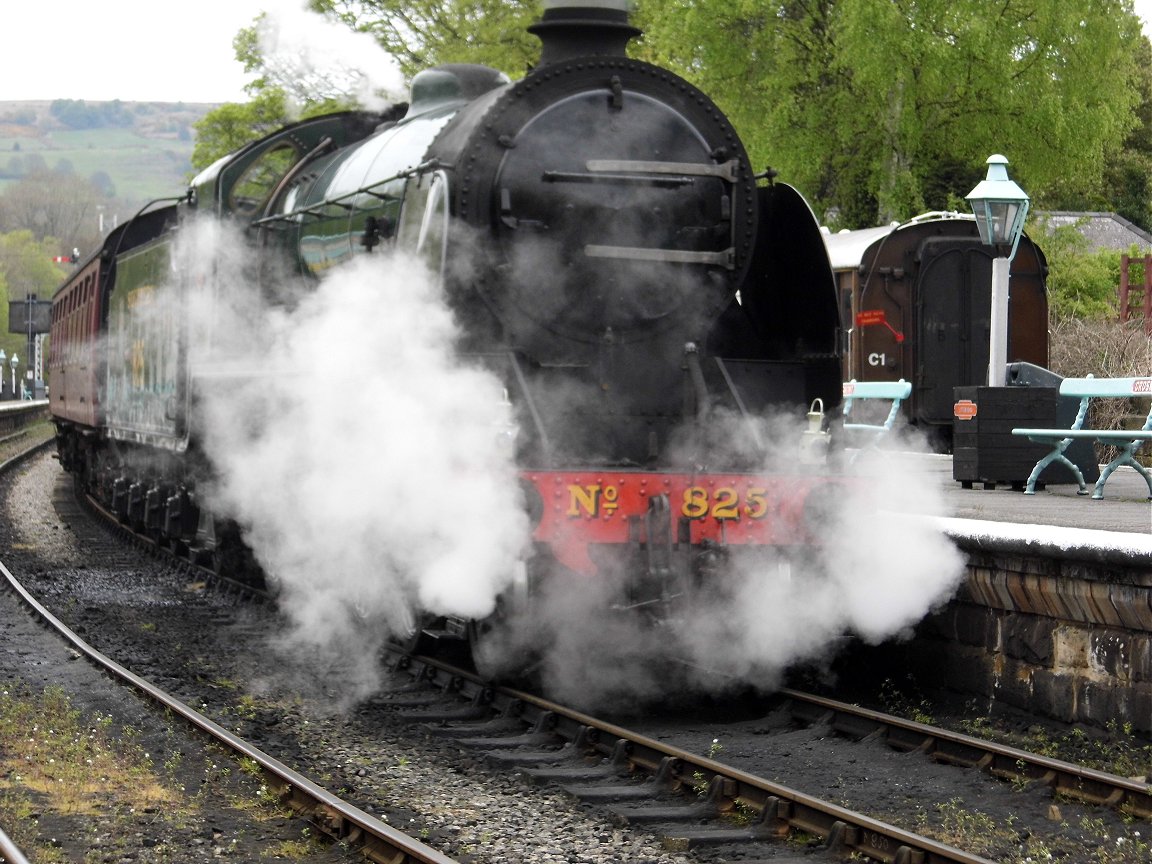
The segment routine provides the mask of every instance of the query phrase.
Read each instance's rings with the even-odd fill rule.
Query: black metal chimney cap
[[[545,65],[573,57],[600,55],[623,56],[628,41],[643,32],[629,23],[628,0],[545,0],[542,19],[526,29],[540,38],[543,45],[539,66]]]

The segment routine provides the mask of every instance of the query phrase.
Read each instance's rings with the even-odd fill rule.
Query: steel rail
[[[1002,779],[1032,781],[1052,787],[1054,793],[1078,799],[1087,803],[1106,806],[1140,818],[1152,818],[1152,785],[997,743],[790,689],[781,689],[777,694],[810,710],[791,710],[809,721],[826,721],[833,729],[862,738],[872,735],[882,736],[893,749],[905,751],[918,750],[935,761],[983,770]]]
[[[888,864],[993,864],[984,858],[916,834],[699,755],[666,744],[526,692],[488,684],[476,676],[430,657],[408,657],[409,662],[422,665],[427,678],[443,673],[451,678],[446,686],[462,697],[507,713],[534,711],[536,723],[571,743],[575,748],[626,762],[629,768],[651,775],[671,788],[699,789],[705,786],[718,816],[742,805],[760,813],[760,823],[749,830],[747,840],[784,836],[793,830],[821,836],[833,847]]]
[[[46,449],[55,444],[54,436],[32,445],[28,448],[0,464],[0,475],[3,475],[10,471],[29,459],[39,454],[42,450]]]
[[[276,792],[280,801],[334,839],[355,847],[369,860],[386,864],[458,864],[455,860],[398,830],[339,798],[163,691],[89,645],[33,597],[1,561],[0,570],[11,589],[44,621],[61,635],[77,651],[118,679],[132,686],[224,745],[233,752],[258,764],[263,771],[270,789]]]
[[[29,859],[25,856],[21,850],[1,828],[0,830],[0,859],[7,864],[30,864]]]

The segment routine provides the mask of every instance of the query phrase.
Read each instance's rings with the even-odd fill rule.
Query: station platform
[[[991,542],[1003,548],[1063,550],[1069,552],[1074,550],[1112,553],[1127,561],[1144,561],[1152,573],[1152,507],[1146,482],[1135,470],[1122,466],[1108,479],[1102,500],[1078,495],[1076,483],[1049,485],[1030,496],[1005,484],[989,489],[978,483],[967,490],[953,476],[951,455],[900,453],[901,467],[920,474],[940,489],[943,499],[943,529],[958,540]]]
[[[978,484],[966,490],[959,481],[953,479],[951,455],[930,454],[911,457],[943,490],[950,515],[956,518],[1086,529],[1152,535],[1152,503],[1148,499],[1148,487],[1143,477],[1129,467],[1121,467],[1109,478],[1100,500],[1078,495],[1076,483],[1049,485],[1029,496],[1004,484],[990,489]]]

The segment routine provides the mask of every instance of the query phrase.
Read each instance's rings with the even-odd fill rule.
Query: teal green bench
[[[870,434],[872,438],[854,455],[852,462],[863,451],[875,446],[892,428],[899,413],[902,402],[909,397],[912,387],[911,383],[901,379],[897,381],[879,381],[859,382],[853,379],[843,384],[842,396],[843,429],[848,432]],[[890,400],[891,404],[885,420],[880,424],[851,422],[851,414],[854,404],[862,400]]]
[[[1104,467],[1091,495],[1092,499],[1101,499],[1106,481],[1120,465],[1129,465],[1140,473],[1148,485],[1149,499],[1152,499],[1152,473],[1135,459],[1135,454],[1144,443],[1152,439],[1152,407],[1140,430],[1105,430],[1084,428],[1092,399],[1152,397],[1152,378],[1097,378],[1090,376],[1084,378],[1065,378],[1059,386],[1059,395],[1081,399],[1074,425],[1066,429],[1013,428],[1012,433],[1052,447],[1052,451],[1038,461],[1028,479],[1024,494],[1035,494],[1035,485],[1042,471],[1055,461],[1066,466],[1073,472],[1079,485],[1078,495],[1087,495],[1087,487],[1080,469],[1063,453],[1074,440],[1089,439],[1118,448],[1118,455]]]

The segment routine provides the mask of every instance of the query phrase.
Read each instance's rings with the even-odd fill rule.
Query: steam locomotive
[[[60,459],[127,522],[228,572],[244,561],[239,527],[213,513],[205,490],[215,470],[204,449],[198,412],[202,394],[225,384],[190,359],[192,339],[176,305],[158,302],[185,278],[172,244],[190,218],[207,214],[241,228],[262,263],[247,275],[269,294],[292,293],[357,256],[413,252],[437,275],[464,337],[458,349],[500,376],[517,418],[516,458],[535,545],[525,564],[529,586],[544,578],[594,578],[610,566],[626,573],[620,603],[649,611],[689,602],[727,557],[765,552],[789,556],[819,542],[818,512],[838,488],[835,476],[797,467],[804,431],[800,426],[765,426],[769,416],[804,417],[814,403],[831,412],[841,395],[840,320],[834,279],[818,224],[798,191],[753,168],[735,130],[709,97],[669,71],[625,56],[625,45],[637,34],[623,0],[573,3],[552,0],[531,30],[543,43],[539,63],[517,82],[488,67],[445,64],[414,76],[409,103],[387,114],[341,113],[296,122],[222,159],[195,178],[185,196],[147,210],[113,231],[54,296],[49,368]]]

